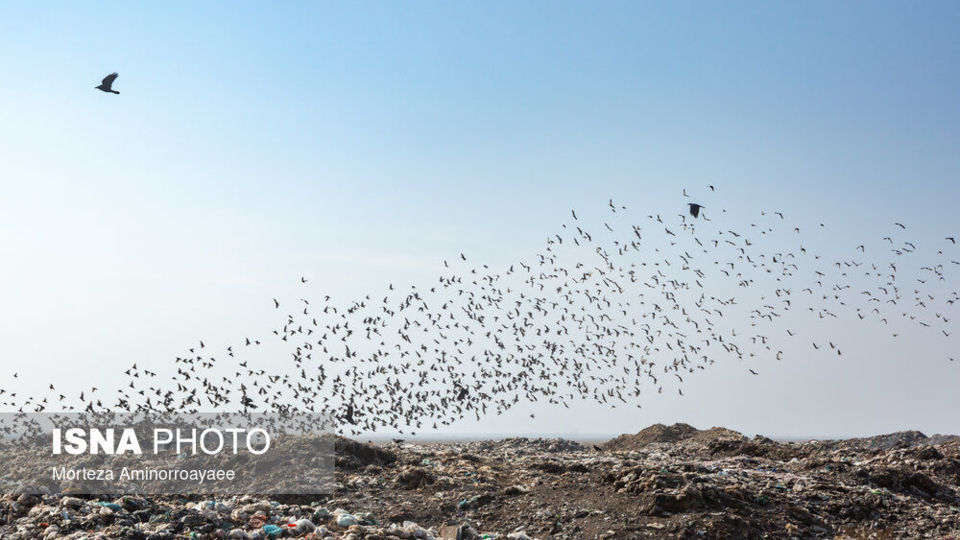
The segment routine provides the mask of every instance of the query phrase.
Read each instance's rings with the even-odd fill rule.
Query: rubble
[[[654,538],[879,538],[960,537],[960,438],[907,432],[876,437],[835,441],[778,442],[762,437],[750,438],[723,428],[700,430],[682,424],[654,427],[595,446],[559,439],[510,439],[472,442],[376,445],[337,439],[337,491],[327,496],[151,497],[98,497],[69,494],[34,495],[9,493],[0,498],[0,537],[7,539],[62,538],[94,540],[100,538],[148,539],[211,538],[251,539],[290,538],[354,540],[607,539]]]

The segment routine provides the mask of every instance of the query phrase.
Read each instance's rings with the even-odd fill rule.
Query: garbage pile
[[[784,443],[761,437],[748,438],[723,428],[703,430],[680,424],[673,426],[659,425],[594,446],[560,439],[510,439],[478,442],[369,444],[345,439],[337,440],[336,492],[325,496],[156,497],[5,494],[0,501],[0,537],[14,539],[55,538],[89,539],[108,538],[142,539],[219,538],[254,539],[287,538],[356,540],[603,539],[660,538],[960,538],[960,437],[906,432],[862,439]]]

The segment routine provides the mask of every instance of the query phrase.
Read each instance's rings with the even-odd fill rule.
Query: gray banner
[[[315,414],[236,413],[182,414],[137,413],[0,413],[0,492],[19,493],[126,494],[324,494],[333,492],[335,458],[331,419]]]

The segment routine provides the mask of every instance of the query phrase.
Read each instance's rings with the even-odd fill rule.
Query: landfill
[[[960,538],[960,437],[906,432],[856,439],[783,442],[760,436],[749,438],[723,427],[699,430],[685,424],[657,425],[598,444],[561,439],[515,438],[466,442],[405,442],[371,443],[337,438],[335,488],[329,495],[155,496],[6,493],[0,500],[0,537],[7,539],[219,539],[298,538],[352,540],[440,539],[445,540],[511,539],[751,538]]]

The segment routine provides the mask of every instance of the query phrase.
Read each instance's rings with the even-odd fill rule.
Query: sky
[[[223,342],[273,325],[272,298],[305,295],[299,277],[309,276],[308,293],[349,299],[392,283],[430,283],[446,260],[461,253],[496,266],[531,256],[574,208],[599,215],[610,197],[643,215],[684,210],[683,188],[699,198],[714,184],[723,204],[747,223],[762,210],[779,210],[799,222],[832,226],[818,249],[850,248],[900,222],[928,245],[960,230],[953,208],[960,196],[960,40],[954,30],[960,7],[955,3],[568,2],[260,3],[0,2],[0,324],[0,387],[30,393],[55,383],[59,389],[124,381],[118,374],[132,362],[161,366],[199,339]],[[918,338],[890,344],[859,326],[844,330],[850,343],[844,360],[801,354],[752,376],[735,362],[720,362],[689,380],[683,394],[644,396],[641,410],[578,402],[571,410],[528,403],[507,414],[455,424],[446,433],[503,434],[613,434],[635,431],[656,422],[725,427],[775,436],[865,435],[907,429],[960,434],[960,365],[945,362],[955,346]],[[93,90],[103,76],[115,70],[119,96]]]

